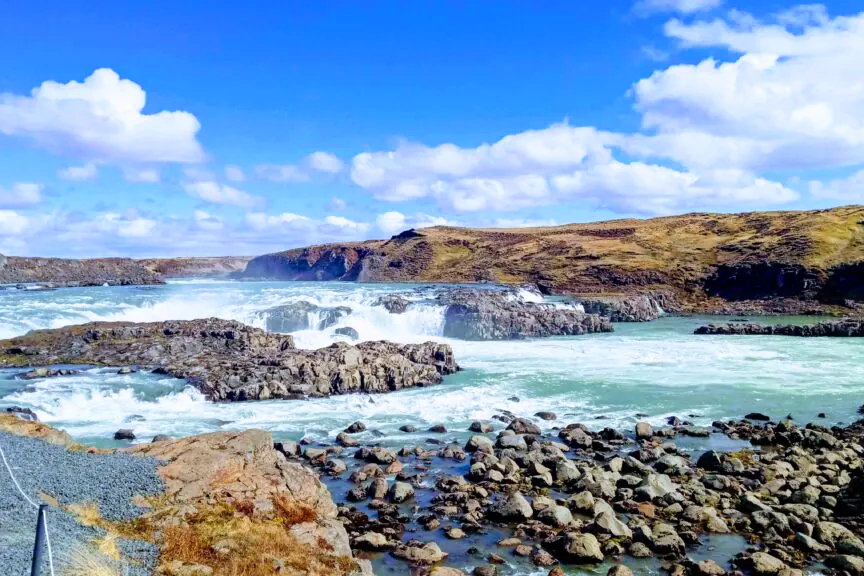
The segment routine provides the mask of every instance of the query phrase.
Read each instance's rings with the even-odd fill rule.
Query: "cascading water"
[[[156,434],[184,435],[222,429],[266,428],[277,437],[331,436],[358,418],[385,435],[379,441],[394,444],[421,440],[397,431],[402,424],[413,424],[420,430],[439,422],[461,436],[472,419],[490,419],[499,409],[529,416],[540,410],[554,410],[563,421],[581,421],[592,427],[631,427],[641,411],[657,424],[673,414],[704,424],[756,410],[813,418],[817,412],[829,413],[825,422],[850,421],[860,400],[860,383],[864,377],[864,349],[859,341],[779,338],[697,337],[691,333],[705,318],[664,318],[650,323],[617,325],[614,333],[575,337],[499,342],[471,342],[448,340],[464,372],[446,378],[443,385],[375,396],[355,395],[305,401],[273,401],[225,404],[208,403],[199,392],[180,381],[151,374],[120,375],[109,369],[87,370],[76,376],[30,381],[11,379],[16,371],[5,371],[6,379],[0,379],[0,404],[32,407],[44,421],[61,426],[80,439],[105,444],[117,428],[132,428],[144,442]],[[218,317],[242,321],[264,328],[269,308],[305,301],[320,308],[346,306],[353,311],[323,330],[311,329],[293,333],[298,347],[315,348],[333,343],[336,328],[353,327],[362,340],[384,339],[407,343],[442,339],[443,308],[432,304],[430,287],[336,283],[296,283],[187,280],[156,287],[101,287],[40,292],[0,291],[0,337],[10,337],[34,329],[94,321],[148,321]],[[375,303],[381,296],[398,292],[414,302],[403,314],[393,314]],[[543,296],[522,290],[515,297],[539,301]],[[317,329],[320,315],[310,324]],[[550,299],[557,306],[569,305]]]

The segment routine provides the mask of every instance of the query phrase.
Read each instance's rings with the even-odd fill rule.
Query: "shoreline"
[[[446,431],[429,431],[427,442],[397,450],[352,438],[366,428],[358,422],[339,435],[337,442],[276,442],[273,447],[289,461],[314,469],[334,497],[338,520],[344,524],[356,558],[371,560],[375,574],[401,574],[409,566],[438,565],[461,569],[470,565],[475,574],[544,574],[560,562],[566,570],[579,565],[623,565],[697,576],[705,576],[695,562],[709,562],[727,572],[737,568],[762,575],[757,566],[779,562],[788,573],[823,562],[848,568],[864,562],[864,545],[835,526],[864,530],[864,516],[856,486],[862,484],[864,422],[828,429],[812,422],[805,427],[782,421],[717,421],[712,431],[689,427],[680,418],[659,429],[638,423],[635,430],[588,431],[572,423],[544,433],[531,423],[552,414],[513,416],[510,422],[475,423],[468,443],[453,444]],[[840,474],[814,485],[807,481],[831,470],[830,462],[841,463]],[[146,452],[156,444],[141,443],[108,453]],[[731,439],[736,442],[725,451],[716,448]],[[576,548],[564,543],[576,538],[583,544]],[[801,469],[802,456],[814,465]],[[195,436],[173,441],[189,444]]]

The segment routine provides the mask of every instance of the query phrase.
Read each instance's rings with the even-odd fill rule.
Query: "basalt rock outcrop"
[[[699,335],[764,335],[811,337],[864,337],[864,320],[848,320],[829,321],[803,325],[767,325],[747,323],[712,324],[697,328],[693,333]]]
[[[293,303],[279,306],[260,312],[259,316],[265,319],[267,330],[274,332],[288,333],[302,330],[313,329],[324,330],[334,325],[342,318],[351,314],[353,309],[345,306],[329,307],[321,307],[306,301],[299,301]]]
[[[204,320],[145,323],[94,323],[48,330],[33,331],[23,336],[0,342],[0,366],[44,366],[75,363],[108,366],[138,366],[186,380],[214,401],[238,401],[260,399],[291,399],[357,392],[376,393],[441,383],[444,376],[459,370],[449,346],[435,343],[400,345],[387,342],[367,342],[354,346],[341,342],[316,350],[295,349],[292,336],[269,333],[237,322],[212,318]]]
[[[598,332],[611,332],[613,329],[608,319],[592,314],[585,314],[575,309],[518,300],[511,291],[464,289],[445,290],[436,300],[437,304],[445,307],[443,336],[468,340],[499,340],[566,335],[579,335]]]
[[[618,296],[579,297],[575,300],[582,305],[586,313],[607,317],[613,322],[643,322],[656,320],[666,312],[675,312],[679,310],[672,294],[640,294],[642,295]]]

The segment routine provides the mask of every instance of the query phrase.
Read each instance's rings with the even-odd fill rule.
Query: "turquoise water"
[[[158,287],[108,287],[37,292],[0,291],[0,337],[10,337],[34,328],[46,328],[97,320],[149,321],[217,316],[264,326],[257,312],[276,305],[304,299],[323,306],[348,305],[355,312],[326,331],[309,330],[294,334],[299,346],[313,348],[331,343],[335,327],[352,326],[363,339],[387,339],[403,342],[434,340],[450,342],[464,371],[446,379],[443,385],[376,396],[356,395],[304,401],[275,401],[214,405],[180,381],[149,374],[117,375],[115,370],[95,369],[70,377],[25,382],[12,379],[14,370],[0,374],[0,406],[14,404],[32,407],[43,420],[63,428],[81,440],[106,445],[117,428],[133,428],[142,441],[156,434],[185,435],[224,429],[265,428],[282,438],[331,438],[351,421],[361,419],[384,435],[383,441],[401,445],[429,434],[405,435],[397,427],[409,423],[421,430],[433,424],[445,423],[454,438],[462,438],[471,420],[488,419],[502,409],[529,416],[540,410],[555,410],[560,420],[542,424],[548,427],[579,421],[593,427],[633,427],[640,412],[657,425],[673,414],[702,424],[759,410],[777,418],[792,414],[798,422],[814,421],[818,412],[826,412],[825,424],[851,421],[864,398],[864,341],[857,339],[803,339],[776,337],[713,337],[691,335],[694,328],[712,318],[664,318],[648,324],[617,324],[615,333],[567,338],[500,342],[463,342],[441,338],[442,309],[422,304],[399,316],[370,305],[383,293],[406,290],[406,286],[189,280]]]

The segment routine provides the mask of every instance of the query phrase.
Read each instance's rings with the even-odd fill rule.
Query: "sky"
[[[864,13],[858,0],[802,5],[773,0],[435,1],[202,2],[28,1],[8,0],[0,5],[0,210],[0,253],[61,257],[254,255],[305,245],[389,237],[405,229],[430,226],[519,227],[698,212],[811,209],[858,203],[864,199]]]

